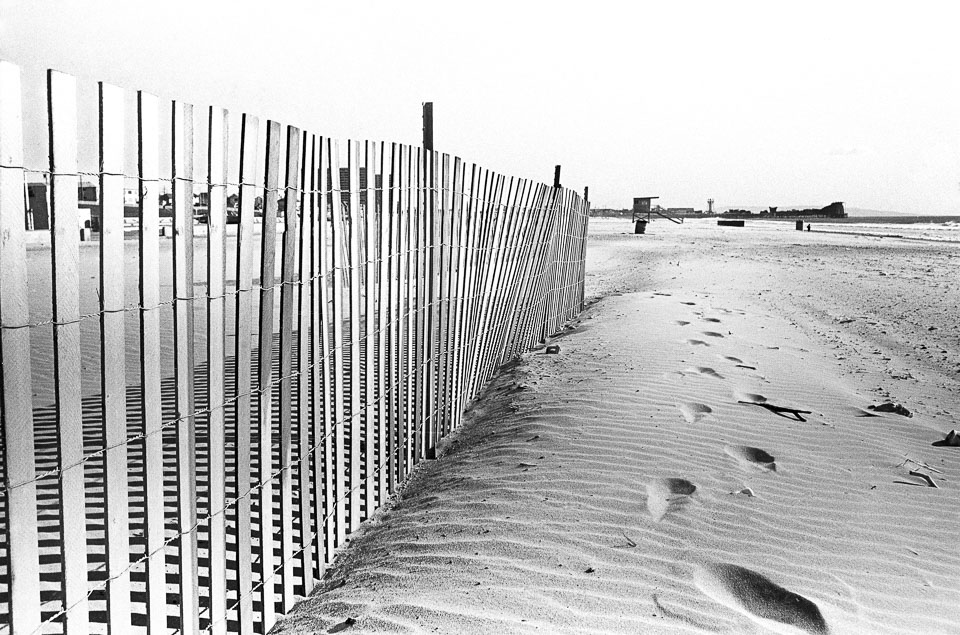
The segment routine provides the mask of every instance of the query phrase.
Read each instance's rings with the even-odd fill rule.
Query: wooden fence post
[[[423,149],[428,152],[434,151],[433,130],[433,102],[425,102],[422,104],[423,112]]]

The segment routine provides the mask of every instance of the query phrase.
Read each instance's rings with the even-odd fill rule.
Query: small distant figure
[[[810,232],[811,230],[811,224],[808,223],[807,226],[807,231]]]

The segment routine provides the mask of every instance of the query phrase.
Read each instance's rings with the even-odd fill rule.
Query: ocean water
[[[826,223],[817,224],[815,220],[811,222],[816,230],[883,236],[896,237],[918,240],[945,242],[960,242],[960,221],[955,218],[942,222],[921,222],[915,223],[874,221],[868,222]]]

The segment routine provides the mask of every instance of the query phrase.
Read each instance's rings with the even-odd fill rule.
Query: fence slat
[[[339,145],[331,140],[328,145],[328,157],[330,171],[331,209],[332,224],[329,245],[321,245],[321,249],[331,249],[333,268],[332,274],[333,286],[332,308],[333,338],[331,345],[333,352],[333,390],[334,416],[332,424],[334,428],[334,459],[332,463],[335,490],[333,494],[335,529],[333,545],[328,551],[328,559],[334,548],[343,544],[346,534],[346,509],[347,499],[345,453],[345,429],[346,425],[344,411],[345,393],[344,374],[343,303],[344,259],[343,252],[344,239],[343,232],[343,206],[341,196]]]
[[[441,355],[440,359],[438,400],[439,419],[442,423],[441,438],[451,431],[452,418],[449,412],[449,390],[452,384],[451,377],[452,352],[450,348],[452,340],[452,313],[455,272],[455,265],[453,260],[454,238],[453,228],[454,224],[454,213],[452,206],[451,182],[455,185],[460,159],[454,159],[452,174],[449,154],[443,154],[443,165],[441,197],[441,236],[440,271],[441,287],[440,291],[441,303],[439,308],[441,316],[440,329]]]
[[[105,525],[107,580],[107,619],[110,632],[122,633],[130,629],[129,525],[127,479],[124,308],[124,240],[123,209],[124,133],[123,90],[100,82],[100,222],[101,232],[100,255],[101,369],[103,429],[106,450],[104,457]]]
[[[37,495],[31,383],[30,328],[17,328],[29,323],[29,308],[26,260],[25,228],[23,220],[25,182],[20,68],[8,62],[0,61],[0,272],[0,368],[3,396],[2,421],[6,495],[5,507],[6,515],[7,580],[9,598],[10,630],[15,633],[31,633],[40,627],[40,594],[37,513]]]
[[[413,401],[414,449],[412,459],[414,465],[424,459],[426,410],[426,388],[424,379],[426,360],[426,260],[426,192],[426,152],[417,147],[415,155],[416,159],[414,170],[415,196],[415,205],[412,216],[413,227],[411,231],[414,237],[415,267],[413,271],[415,288],[414,305],[413,361],[414,391],[411,397]]]
[[[371,517],[376,501],[376,478],[375,467],[379,462],[375,444],[376,435],[375,424],[376,403],[374,398],[375,386],[375,336],[376,324],[375,319],[376,279],[376,215],[375,202],[376,144],[367,140],[364,154],[366,175],[365,204],[363,219],[363,252],[364,265],[363,270],[364,330],[364,362],[363,366],[364,388],[364,486],[363,490],[364,510],[361,520]]]
[[[441,166],[438,151],[431,151],[425,153],[427,168],[426,228],[428,244],[426,277],[427,301],[427,309],[425,325],[426,351],[426,404],[425,413],[428,431],[425,437],[428,458],[435,458],[436,446],[441,435],[442,423],[438,406],[438,368],[440,345],[440,303],[441,299],[440,286],[441,275],[440,266],[440,225],[442,215],[438,193]]]
[[[410,468],[410,444],[412,425],[410,406],[410,396],[412,358],[410,345],[412,284],[411,271],[412,256],[411,251],[410,175],[410,147],[402,144],[401,149],[397,214],[398,240],[398,254],[397,315],[398,325],[397,346],[398,438],[398,482],[405,478]]]
[[[304,132],[302,138],[301,183],[298,263],[297,268],[298,295],[297,318],[298,339],[297,368],[298,377],[297,410],[299,442],[297,471],[299,495],[300,535],[300,553],[298,558],[302,572],[303,584],[302,595],[309,596],[313,589],[313,562],[314,556],[312,530],[322,531],[322,523],[311,524],[311,509],[315,509],[319,518],[321,509],[319,484],[320,470],[314,472],[315,481],[311,481],[311,460],[321,455],[319,448],[310,449],[319,441],[319,435],[311,438],[310,383],[312,375],[310,364],[319,365],[319,361],[311,348],[311,320],[316,287],[311,277],[311,233],[315,220],[316,190],[315,135]],[[319,339],[315,331],[312,339]],[[319,419],[319,412],[313,418]]]
[[[361,518],[362,471],[361,448],[361,405],[360,368],[361,364],[360,347],[360,304],[361,270],[360,237],[361,226],[360,215],[360,182],[359,178],[360,146],[359,141],[350,141],[348,151],[349,190],[348,194],[349,226],[348,245],[349,255],[348,259],[349,311],[350,354],[349,445],[350,449],[348,530],[351,534],[358,529]]]
[[[160,302],[159,207],[159,105],[156,97],[142,91],[138,93],[139,181],[139,301],[144,310],[140,311],[140,361],[144,443],[144,462],[145,546],[146,556],[148,634],[155,635],[166,631],[166,590],[164,517],[162,413],[161,397]]]
[[[242,119],[239,199],[239,222],[237,240],[235,352],[234,356],[235,374],[236,466],[235,478],[237,553],[237,601],[240,632],[253,632],[252,570],[251,481],[251,358],[252,316],[253,229],[256,182],[257,146],[259,131],[259,123],[256,117],[244,114]]]
[[[311,318],[314,366],[312,404],[315,438],[322,438],[322,470],[320,450],[314,453],[314,479],[322,482],[322,489],[318,481],[316,489],[318,534],[316,544],[318,556],[318,575],[322,575],[325,565],[331,561],[336,537],[335,475],[334,466],[336,412],[333,386],[331,386],[333,366],[331,356],[339,354],[333,352],[331,341],[331,296],[329,287],[331,250],[328,236],[331,232],[328,220],[328,203],[330,155],[329,140],[318,138],[315,151],[316,171],[315,215],[311,236],[312,243],[311,256],[313,271],[314,298]],[[322,411],[322,418],[317,416]]]
[[[177,513],[179,537],[179,602],[182,633],[193,633],[199,631],[198,612],[198,573],[196,531],[195,527],[197,515],[195,429],[194,405],[192,397],[193,339],[194,335],[189,317],[193,312],[193,282],[188,260],[192,255],[192,225],[193,221],[192,164],[193,106],[175,101],[172,106],[172,128],[173,220],[174,234],[173,245],[174,341],[174,376],[176,404],[176,457]]]
[[[450,405],[451,429],[459,427],[460,415],[458,396],[460,383],[460,370],[462,358],[462,333],[465,305],[463,296],[465,287],[466,269],[466,257],[468,253],[468,230],[466,197],[465,190],[467,166],[457,157],[455,163],[455,175],[453,181],[453,198],[452,207],[453,211],[452,234],[455,245],[455,252],[452,257],[453,275],[451,291],[451,312],[452,318],[450,340],[451,355],[450,372],[450,383],[447,397]]]
[[[258,434],[257,453],[258,459],[257,488],[259,539],[256,557],[259,561],[261,575],[262,619],[267,632],[275,621],[273,578],[274,539],[273,534],[272,423],[273,387],[271,383],[273,354],[273,335],[275,292],[275,264],[277,211],[278,207],[277,192],[279,180],[281,125],[277,122],[268,119],[266,134],[265,174],[262,198],[263,204],[260,270],[260,286],[257,388],[258,392]]]
[[[209,111],[208,160],[209,183],[208,187],[207,256],[207,331],[208,400],[209,412],[208,441],[209,463],[209,511],[211,515],[209,530],[209,582],[211,631],[215,635],[227,633],[227,576],[226,521],[225,516],[226,480],[225,447],[226,443],[224,410],[218,407],[225,399],[225,277],[226,271],[225,248],[225,230],[227,203],[226,185],[229,177],[229,115],[223,108],[211,107]]]
[[[50,127],[51,217],[53,279],[54,366],[59,454],[61,511],[60,518],[62,551],[63,599],[65,626],[69,633],[85,633],[88,629],[87,572],[84,471],[81,462],[83,458],[83,434],[81,414],[81,372],[79,306],[79,240],[77,140],[76,86],[74,77],[55,71],[48,71],[48,98]]]
[[[391,283],[389,276],[390,255],[389,193],[390,181],[388,151],[386,144],[381,144],[379,167],[380,185],[376,192],[374,232],[377,237],[376,253],[377,261],[377,294],[376,303],[377,331],[376,393],[378,432],[378,445],[377,501],[382,505],[386,500],[388,489],[389,467],[392,463],[390,449],[392,445],[388,440],[392,435],[392,428],[387,414],[389,398],[387,392],[387,352],[389,313],[388,299],[390,295]]]
[[[388,348],[386,360],[386,379],[388,392],[387,401],[389,466],[388,471],[388,493],[393,494],[398,481],[399,465],[399,453],[402,446],[400,428],[398,370],[400,349],[399,342],[401,281],[402,277],[400,270],[399,220],[398,201],[400,167],[398,145],[393,142],[390,146],[390,166],[389,179],[385,172],[383,179],[384,186],[390,189],[384,201],[381,231],[388,232],[389,238],[387,246],[389,252],[385,304],[380,310],[385,313],[388,326]]]
[[[282,260],[282,275],[280,322],[280,463],[281,561],[282,602],[281,614],[292,608],[294,591],[293,566],[294,556],[293,513],[294,500],[292,478],[292,388],[294,300],[297,295],[297,279],[296,272],[297,254],[300,153],[300,130],[291,126],[287,126],[287,150],[284,189],[284,226]]]

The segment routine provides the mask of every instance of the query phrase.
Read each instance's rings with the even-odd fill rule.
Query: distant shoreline
[[[800,220],[811,223],[860,224],[884,223],[889,224],[907,224],[960,222],[960,215],[925,215],[921,216],[905,215],[877,216],[850,216],[843,218],[815,217],[772,217],[758,215],[752,218],[748,217],[743,220],[758,220],[780,222],[793,222]],[[622,219],[628,221],[632,220],[630,215],[610,214],[591,214],[591,218],[605,218]],[[720,214],[698,214],[679,217],[686,219],[717,218],[724,218]]]

